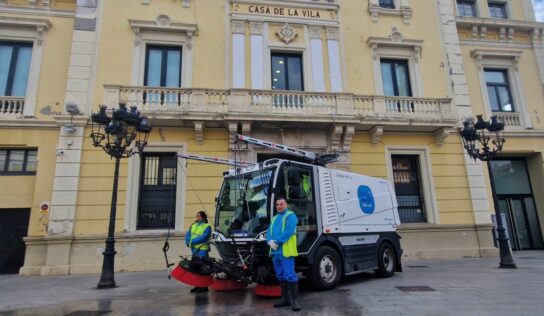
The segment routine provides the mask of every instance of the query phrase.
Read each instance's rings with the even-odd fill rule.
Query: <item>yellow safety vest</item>
[[[205,230],[212,225],[205,223],[198,225],[198,223],[195,223],[193,224],[192,224],[190,232],[191,232],[191,240],[190,238],[191,247],[200,250],[208,251],[209,250],[209,246],[208,241],[198,244],[194,244],[193,245],[192,240],[204,234]]]
[[[310,198],[311,194],[310,189],[310,176],[308,175],[303,175],[302,178],[302,186],[304,191],[306,195],[306,198]]]
[[[298,256],[297,243],[297,238],[296,227],[295,229],[295,233],[281,246],[282,248],[282,253],[284,257],[294,257]],[[291,211],[286,211],[286,213],[283,218],[282,223],[282,233],[285,228],[286,222],[287,217],[292,214],[294,215],[295,214]],[[273,227],[275,221],[277,217],[277,214],[273,219],[271,225],[271,229],[272,231]]]

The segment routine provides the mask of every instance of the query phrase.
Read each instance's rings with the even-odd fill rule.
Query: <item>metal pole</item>
[[[103,253],[103,263],[101,277],[97,287],[98,289],[111,288],[116,287],[116,283],[114,279],[114,257],[116,253],[114,247],[115,241],[114,237],[116,213],[118,182],[120,158],[116,158],[114,176],[111,205],[109,222],[108,235],[106,241],[106,245],[105,249]]]
[[[489,175],[492,194],[493,201],[495,209],[496,218],[497,226],[498,241],[500,254],[500,268],[518,268],[514,262],[508,243],[508,237],[506,236],[505,229],[503,225],[502,219],[499,206],[492,174],[491,165],[490,161],[487,161],[487,167]]]

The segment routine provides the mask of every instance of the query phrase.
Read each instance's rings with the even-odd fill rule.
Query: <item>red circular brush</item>
[[[207,287],[213,284],[213,279],[211,275],[202,275],[193,273],[187,270],[178,264],[174,270],[173,270],[171,275],[176,279],[181,282],[192,286],[199,287]]]
[[[267,284],[269,285],[261,284],[257,284],[254,289],[254,293],[259,296],[270,297],[280,297],[282,296],[281,289],[280,285],[277,284],[273,285]]]
[[[235,291],[243,288],[246,286],[244,283],[234,280],[230,279],[214,278],[211,287],[214,291],[222,292]]]

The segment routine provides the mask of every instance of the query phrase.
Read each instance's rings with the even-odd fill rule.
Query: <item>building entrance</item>
[[[30,209],[0,209],[0,250],[0,274],[17,273],[24,263],[25,251],[26,248],[23,239],[23,237],[27,236],[30,212]]]
[[[512,159],[491,160],[492,180],[495,184],[496,192],[499,203],[499,209],[501,213],[506,215],[506,219],[510,236],[510,242],[513,250],[541,249],[544,248],[544,243],[542,237],[539,220],[525,161],[524,159]]]

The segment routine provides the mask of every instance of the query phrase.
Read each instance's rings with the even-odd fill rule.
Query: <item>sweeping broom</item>
[[[254,288],[254,293],[259,296],[268,297],[281,297],[282,295],[281,288],[279,284],[257,284]]]
[[[221,292],[226,292],[235,291],[243,288],[247,286],[246,284],[239,281],[227,278],[214,278],[211,287],[214,291]]]
[[[192,268],[196,268],[192,266],[197,264],[192,264],[189,260],[185,259],[180,262],[172,272],[172,277],[181,282],[195,287],[207,287],[213,284],[213,277],[210,275],[197,274],[189,270]]]

